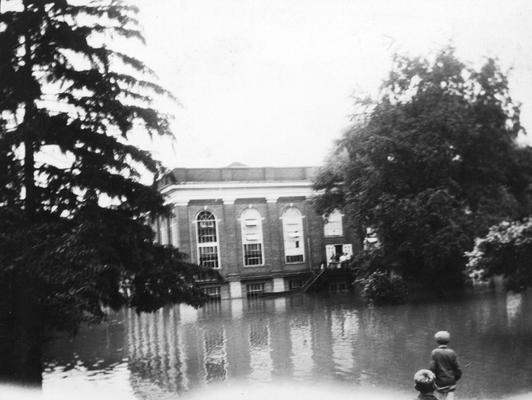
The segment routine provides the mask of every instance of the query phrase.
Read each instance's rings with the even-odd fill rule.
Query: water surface
[[[153,314],[138,315],[129,310],[114,314],[108,323],[84,329],[73,339],[59,338],[46,348],[43,390],[48,398],[57,398],[70,391],[92,393],[92,398],[149,399],[199,398],[213,388],[219,393],[272,393],[282,387],[300,388],[317,394],[324,388],[338,388],[354,399],[357,393],[390,393],[396,398],[414,398],[412,377],[416,369],[428,367],[435,331],[445,329],[452,333],[452,346],[457,352],[465,374],[456,395],[458,399],[493,399],[532,395],[532,294],[485,293],[458,300],[398,306],[367,308],[357,303],[353,297],[346,295],[315,296],[299,295],[282,298],[225,301],[211,304],[199,310],[181,306],[170,307]]]

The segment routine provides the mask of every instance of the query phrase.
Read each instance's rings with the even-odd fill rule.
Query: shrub
[[[470,276],[485,278],[501,275],[505,277],[507,288],[514,291],[523,291],[528,287],[532,287],[532,217],[519,221],[505,222],[492,226],[486,236],[476,240],[474,249],[466,254],[469,260],[467,266]]]
[[[407,289],[406,284],[402,277],[384,272],[380,271],[376,271],[363,280],[362,296],[365,301],[376,305],[393,304],[401,304],[406,301],[407,293]]]

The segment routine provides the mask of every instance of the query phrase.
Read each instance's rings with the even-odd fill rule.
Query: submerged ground
[[[107,324],[85,329],[75,339],[59,338],[46,349],[43,394],[46,399],[76,398],[123,399],[272,399],[303,399],[343,398],[404,399],[415,398],[411,379],[415,371],[428,365],[435,330],[446,329],[452,332],[452,346],[458,353],[464,372],[457,395],[457,399],[524,399],[532,395],[532,295],[527,294],[490,293],[473,294],[460,299],[397,306],[368,308],[359,304],[350,295],[307,296],[301,295],[282,298],[233,301],[211,304],[200,310],[176,306],[149,315],[124,312],[114,315]]]

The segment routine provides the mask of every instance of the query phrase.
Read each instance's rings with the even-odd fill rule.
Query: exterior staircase
[[[305,283],[301,289],[302,292],[305,292],[317,282],[321,276],[325,273],[326,269],[322,269],[316,274],[310,277],[308,281]]]

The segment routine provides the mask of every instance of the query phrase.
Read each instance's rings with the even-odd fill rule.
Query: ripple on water
[[[459,399],[482,399],[519,398],[532,388],[532,320],[532,296],[528,294],[517,295],[486,295],[458,301],[410,304],[396,307],[361,308],[348,297],[317,298],[304,296],[282,299],[255,299],[251,305],[245,302],[223,302],[204,310],[170,307],[153,314],[119,313],[115,319],[120,323],[86,329],[76,339],[53,342],[45,354],[46,366],[43,374],[45,392],[60,395],[71,386],[91,391],[104,387],[118,397],[112,399],[193,398],[198,393],[210,394],[210,389],[245,391],[265,387],[261,393],[273,390],[282,398],[285,392],[275,390],[303,390],[308,387],[324,396],[322,387],[332,390],[336,387],[346,388],[340,395],[370,395],[374,398],[413,398],[412,377],[416,370],[427,366],[434,343],[433,333],[441,328],[452,332],[452,345],[458,353],[464,369],[464,379],[460,383],[458,395]],[[297,384],[289,389],[283,385],[287,381]]]

